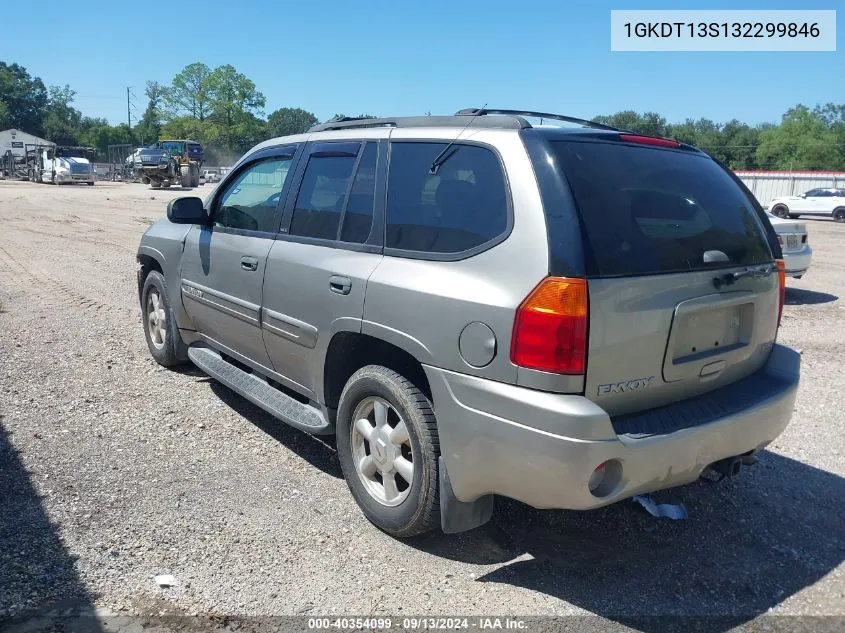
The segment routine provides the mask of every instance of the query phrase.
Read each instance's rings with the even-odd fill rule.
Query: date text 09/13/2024
[[[308,619],[308,630],[331,630],[348,631],[359,630],[384,631],[393,629],[407,630],[527,630],[527,623],[522,619],[507,617],[406,617],[401,618],[381,617],[318,617]]]

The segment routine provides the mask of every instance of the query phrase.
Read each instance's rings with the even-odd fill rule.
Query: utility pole
[[[127,120],[129,129],[131,130],[131,120],[130,97],[130,87],[126,87],[127,97]]]

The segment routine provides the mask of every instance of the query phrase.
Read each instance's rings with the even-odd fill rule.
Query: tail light
[[[776,260],[778,278],[779,292],[778,324],[780,326],[785,301],[786,279],[786,273],[785,262],[782,260]]]
[[[808,240],[808,235],[806,234],[802,234],[801,239],[802,244],[806,244]]]
[[[586,362],[588,312],[587,280],[574,278],[547,277],[530,293],[517,310],[514,325],[511,349],[511,360],[517,366],[562,374],[584,374]]]

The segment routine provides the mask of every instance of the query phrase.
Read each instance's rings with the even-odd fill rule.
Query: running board
[[[319,435],[334,433],[334,425],[329,422],[321,411],[312,406],[301,403],[269,384],[258,375],[246,372],[225,360],[215,351],[207,347],[199,346],[191,346],[188,350],[189,359],[202,371],[288,425],[312,434]]]

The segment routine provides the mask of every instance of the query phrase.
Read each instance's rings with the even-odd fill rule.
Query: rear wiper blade
[[[761,278],[767,277],[774,273],[777,269],[774,265],[763,265],[762,266],[750,267],[743,270],[718,276],[713,279],[713,284],[717,289],[724,285],[731,285],[740,279],[748,277]]]
[[[747,277],[755,277],[762,278],[770,276],[777,269],[771,265],[762,265],[764,266],[750,267],[745,270],[732,273],[733,280],[736,280]]]

